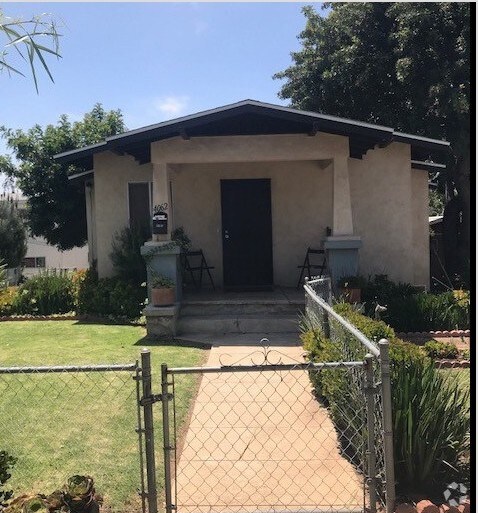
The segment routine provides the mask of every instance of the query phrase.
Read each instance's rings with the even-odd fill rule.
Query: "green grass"
[[[27,492],[48,493],[61,486],[71,474],[90,474],[95,480],[98,492],[104,496],[106,504],[115,511],[138,510],[139,499],[136,492],[139,487],[139,467],[136,398],[136,385],[131,372],[110,373],[40,374],[0,375],[0,446],[18,458],[9,483],[17,495]],[[137,361],[141,348],[148,347],[152,353],[154,393],[160,392],[160,365],[164,362],[171,366],[192,366],[201,364],[206,354],[205,350],[168,345],[152,345],[145,337],[145,329],[137,326],[82,324],[75,321],[17,321],[0,323],[0,366],[28,366],[129,363]],[[188,375],[176,383],[175,392],[179,424],[184,421],[195,390],[196,378]],[[156,449],[158,482],[162,485],[162,462],[160,405],[155,410]]]

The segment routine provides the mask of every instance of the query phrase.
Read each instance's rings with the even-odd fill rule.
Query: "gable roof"
[[[185,138],[204,136],[304,133],[312,135],[318,132],[325,132],[349,137],[350,157],[360,158],[376,145],[386,145],[394,141],[410,144],[412,148],[412,159],[422,161],[449,148],[449,142],[397,132],[393,128],[312,112],[251,100],[250,99],[125,132],[121,134],[108,137],[103,142],[56,155],[55,159],[63,163],[76,163],[91,169],[93,154],[107,150],[131,155],[142,164],[150,161],[150,144],[155,141],[180,136]]]

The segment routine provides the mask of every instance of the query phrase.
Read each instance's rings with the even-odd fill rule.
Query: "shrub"
[[[368,282],[366,278],[360,275],[353,275],[349,276],[345,276],[341,278],[338,282],[338,286],[341,288],[357,288],[362,289],[366,287]]]
[[[45,273],[31,278],[26,281],[18,288],[18,292],[13,302],[12,307],[13,312],[17,314],[46,315],[66,313],[74,310],[74,293],[72,281],[68,276],[54,273]]]
[[[457,469],[461,456],[468,448],[469,418],[469,392],[463,393],[459,384],[438,370],[420,347],[395,338],[393,330],[381,321],[368,318],[355,310],[351,304],[337,304],[334,309],[341,315],[346,318],[370,339],[390,338],[390,350],[392,390],[392,408],[394,432],[395,470],[400,491],[410,489],[424,493],[431,492],[457,477]],[[359,413],[363,408],[363,398],[354,396],[355,389],[350,386],[350,371],[335,369],[309,373],[316,395],[329,405],[332,419],[338,430],[345,438],[344,448],[348,446],[351,454],[359,453],[363,442],[360,434],[365,421]],[[351,337],[343,333],[339,342],[325,338],[318,326],[312,329],[309,322],[303,322],[302,341],[311,361],[339,361],[344,357],[338,343],[350,347]]]
[[[428,356],[433,359],[453,359],[457,358],[458,354],[458,349],[453,343],[431,340],[424,345],[424,349],[427,355]]]
[[[18,287],[8,287],[4,289],[0,289],[0,316],[7,316],[13,314],[13,304],[17,295]]]
[[[11,476],[10,471],[13,467],[16,462],[16,458],[10,455],[5,451],[1,450],[0,453],[0,512],[6,506],[6,502],[13,496],[13,491],[4,489],[4,486]]]
[[[90,269],[82,276],[78,278],[77,312],[81,314],[87,314],[115,318],[121,318],[130,320],[134,320],[140,317],[142,308],[144,304],[146,291],[145,288],[123,280],[119,277],[98,279],[97,274],[95,269]]]
[[[401,490],[412,490],[431,493],[445,489],[446,485],[459,477],[458,470],[461,458],[469,448],[469,391],[464,391],[458,382],[444,373],[439,372],[435,367],[434,362],[427,358],[422,360],[406,359],[399,361],[392,360],[391,372],[394,439],[395,475]]]
[[[191,245],[191,241],[187,234],[185,232],[183,227],[182,226],[173,230],[171,234],[171,240],[176,242],[179,247],[184,251],[185,251],[189,250]]]
[[[8,284],[7,279],[7,265],[5,261],[1,258],[0,259],[0,291],[5,288],[6,288]]]
[[[139,285],[146,281],[146,264],[141,253],[141,247],[149,237],[149,235],[145,228],[132,228],[126,227],[115,234],[110,255],[116,275],[122,280]]]
[[[423,292],[418,292],[416,288],[409,284],[401,283],[396,284],[390,280],[386,276],[376,275],[362,291],[362,299],[365,303],[365,314],[373,316],[376,302],[387,306],[387,311],[382,314],[382,318],[396,330],[401,331],[423,331],[468,328],[470,323],[470,303],[469,292],[460,290],[434,294]]]
[[[340,315],[348,320],[368,338],[376,342],[383,338],[390,340],[395,338],[395,331],[383,321],[372,319],[362,314],[355,309],[354,306],[348,303],[342,302],[343,303],[338,303],[334,306],[334,310]]]

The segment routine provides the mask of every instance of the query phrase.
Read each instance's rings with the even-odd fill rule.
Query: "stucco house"
[[[86,190],[90,260],[96,260],[99,276],[109,276],[113,270],[110,255],[113,234],[128,224],[150,218],[153,206],[167,203],[168,234],[156,236],[152,244],[162,244],[170,239],[171,229],[182,226],[195,247],[202,248],[213,270],[215,283],[228,289],[245,290],[269,288],[273,286],[295,287],[298,276],[297,266],[303,261],[307,247],[324,247],[327,253],[330,271],[335,280],[345,274],[388,274],[391,279],[429,287],[428,174],[449,149],[449,142],[397,132],[392,128],[249,100],[240,102],[123,133],[91,146],[57,155],[58,161],[83,164],[89,170],[70,178]]]

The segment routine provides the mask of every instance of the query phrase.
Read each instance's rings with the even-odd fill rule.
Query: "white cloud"
[[[156,110],[167,116],[178,116],[184,113],[188,105],[189,101],[189,96],[163,96],[165,97],[156,98],[153,103]]]

